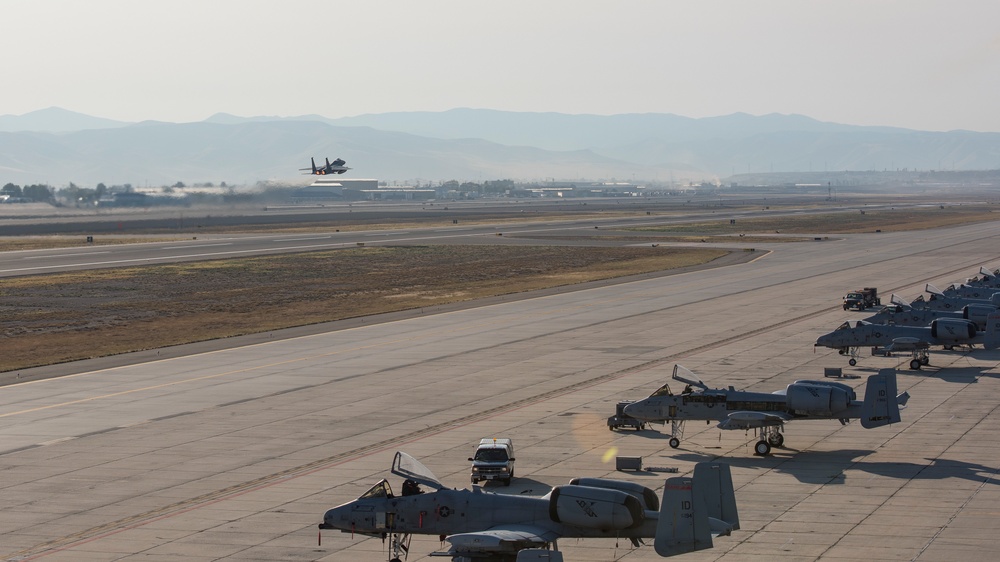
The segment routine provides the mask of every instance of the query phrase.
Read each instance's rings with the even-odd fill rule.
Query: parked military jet
[[[918,308],[907,303],[897,295],[893,294],[890,299],[890,303],[873,315],[862,320],[872,324],[907,326],[928,326],[936,319],[942,318],[971,320],[976,323],[979,330],[985,329],[986,316],[996,308],[992,307],[985,311],[969,304],[961,310],[938,310],[927,308]]]
[[[542,497],[519,496],[489,493],[476,486],[471,490],[446,489],[422,463],[403,452],[396,452],[391,472],[405,479],[401,496],[394,495],[387,480],[382,480],[355,500],[328,510],[319,528],[390,539],[390,562],[396,562],[408,551],[411,535],[418,534],[440,536],[451,545],[449,550],[431,556],[451,556],[453,561],[497,562],[524,559],[518,553],[524,549],[555,548],[559,538],[612,537],[629,538],[636,547],[643,544],[642,538],[654,538],[654,551],[664,557],[713,547],[713,536],[727,535],[740,527],[729,465],[717,463],[697,463],[692,478],[678,477],[666,479],[662,504],[653,491],[639,484],[623,481],[587,478],[574,479],[569,485],[558,486]],[[421,485],[432,489],[425,492]]]
[[[932,321],[929,326],[899,326],[871,324],[864,321],[846,321],[832,332],[819,336],[814,347],[827,347],[839,350],[841,355],[850,355],[849,365],[856,366],[861,347],[872,347],[874,354],[890,355],[895,352],[913,352],[910,368],[917,369],[930,363],[926,352],[930,346],[941,346],[945,349],[951,349],[957,346],[971,346],[981,344],[987,349],[1000,349],[1000,312],[994,311],[987,316],[985,331],[978,331],[976,323],[965,319],[940,318]]]
[[[996,309],[1000,304],[1000,293],[991,293],[983,298],[979,298],[967,296],[963,296],[956,294],[948,295],[941,291],[931,284],[925,284],[925,291],[930,294],[929,299],[925,300],[921,296],[910,303],[915,307],[937,310],[962,310],[965,306],[982,307],[991,309]]]
[[[940,292],[946,297],[988,300],[996,304],[997,300],[994,296],[1000,289],[993,287],[960,283],[953,283]]]
[[[299,171],[311,171],[312,176],[313,175],[342,174],[351,168],[345,166],[346,162],[342,159],[338,158],[332,164],[327,157],[325,166],[317,167],[314,158],[311,158],[311,168],[304,168]]]
[[[860,418],[863,428],[873,428],[901,421],[899,409],[905,405],[909,397],[907,393],[897,395],[894,369],[884,369],[868,378],[864,400],[858,402],[854,389],[845,384],[836,382],[799,380],[774,393],[738,391],[731,386],[727,389],[710,389],[691,371],[679,365],[675,365],[672,378],[688,385],[680,395],[672,394],[667,383],[645,399],[625,406],[625,414],[644,421],[672,422],[670,444],[672,448],[678,447],[682,436],[684,422],[690,420],[720,421],[717,426],[721,429],[760,429],[760,439],[754,447],[756,455],[765,456],[770,453],[772,446],[781,447],[784,442],[782,431],[785,422],[801,419],[836,419],[845,424],[851,419]]]

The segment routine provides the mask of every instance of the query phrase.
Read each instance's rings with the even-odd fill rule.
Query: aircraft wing
[[[491,528],[484,531],[465,533],[450,535],[444,538],[452,545],[449,555],[456,555],[476,553],[514,553],[518,550],[534,547],[543,547],[558,539],[559,535],[552,530],[530,525],[504,525]]]
[[[793,418],[789,414],[782,412],[737,411],[729,414],[728,418],[724,420],[717,425],[720,429],[747,429],[782,425]]]

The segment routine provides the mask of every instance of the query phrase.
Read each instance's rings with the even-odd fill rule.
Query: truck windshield
[[[505,450],[501,448],[494,449],[478,449],[474,458],[476,461],[489,462],[505,462],[509,459]]]

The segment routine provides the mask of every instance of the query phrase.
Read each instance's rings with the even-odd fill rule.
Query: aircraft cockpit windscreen
[[[839,326],[837,327],[835,331],[847,330],[851,329],[850,322],[851,321],[846,321]]]
[[[907,303],[901,298],[897,294],[892,294],[890,300],[891,304],[896,306],[905,307]]]
[[[671,396],[673,395],[669,388],[669,384],[665,384],[651,394],[650,397]]]
[[[360,496],[358,499],[390,498],[394,497],[389,484],[387,480],[383,479]]]
[[[437,490],[445,488],[437,479],[435,475],[425,466],[414,458],[406,453],[397,451],[393,461],[391,472],[404,478]]]

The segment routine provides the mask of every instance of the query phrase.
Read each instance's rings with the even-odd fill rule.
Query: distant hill
[[[129,123],[96,117],[70,111],[56,107],[51,107],[21,115],[0,115],[0,131],[9,132],[25,131],[58,133],[92,129],[116,128],[128,125]]]
[[[734,115],[697,119],[668,114],[629,114],[608,116],[505,112],[479,109],[381,114],[335,119],[314,115],[291,117],[241,117],[220,113],[200,123],[124,123],[52,108],[20,116],[0,116],[0,185],[7,182],[92,185],[98,182],[154,186],[201,182],[251,184],[263,179],[307,184],[311,178],[298,175],[297,169],[308,165],[310,157],[344,158],[353,169],[345,177],[366,177],[392,181],[420,181],[513,179],[707,181],[745,173],[840,170],[947,169],[963,170],[1000,168],[1000,133],[928,132],[882,127],[863,127],[821,122],[801,115]]]
[[[669,171],[618,161],[586,151],[556,152],[529,147],[511,147],[477,139],[441,140],[362,127],[336,127],[319,122],[297,121],[263,121],[228,125],[213,123],[143,123],[117,129],[93,130],[57,135],[46,133],[0,133],[0,182],[65,184],[71,181],[81,185],[131,183],[137,186],[153,186],[210,181],[214,183],[252,184],[265,179],[307,184],[312,178],[300,175],[297,169],[309,165],[309,158],[341,157],[353,168],[345,177],[365,177],[389,180],[486,180],[504,178],[539,178],[628,177],[638,169],[643,175],[666,177]]]

